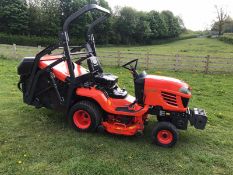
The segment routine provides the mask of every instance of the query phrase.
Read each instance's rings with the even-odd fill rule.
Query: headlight
[[[187,87],[181,87],[179,90],[179,92],[186,94],[191,94],[191,92],[189,88]]]

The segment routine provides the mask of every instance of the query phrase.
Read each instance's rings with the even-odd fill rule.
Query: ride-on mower
[[[110,14],[109,10],[94,4],[90,4],[85,6],[67,18],[63,26],[63,30],[60,34],[60,43],[45,48],[34,57],[24,58],[18,67],[18,73],[20,76],[18,87],[23,93],[23,101],[27,104],[35,106],[37,108],[43,107],[65,111],[69,122],[77,131],[82,131],[93,132],[99,130],[115,134],[131,136],[143,133],[144,127],[148,121],[148,115],[156,116],[158,121],[155,125],[151,134],[153,143],[163,147],[170,147],[174,146],[178,139],[177,129],[186,130],[189,123],[198,129],[204,129],[207,121],[207,118],[204,110],[195,108],[192,110],[188,108],[188,103],[191,97],[191,89],[189,85],[182,81],[172,78],[154,75],[148,75],[144,70],[141,74],[137,72],[137,59],[130,61],[122,66],[129,70],[133,76],[135,91],[135,97],[129,95],[125,89],[121,89],[118,85],[118,77],[112,74],[104,73],[100,63],[97,57],[94,38],[92,30],[96,25],[104,21]],[[68,29],[71,22],[85,13],[93,10],[101,12],[102,16],[93,21],[89,26],[86,36],[86,42],[80,46],[69,46],[69,40]],[[54,54],[53,51],[59,49],[63,49],[62,54]],[[85,68],[80,64],[86,61],[88,69]],[[74,55],[79,56],[75,62],[73,59]]]

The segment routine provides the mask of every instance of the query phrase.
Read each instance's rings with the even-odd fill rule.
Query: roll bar
[[[70,78],[72,82],[75,78],[73,70],[71,58],[70,54],[69,43],[68,45],[69,40],[68,31],[70,23],[74,20],[78,18],[85,13],[89,11],[96,10],[100,11],[101,12],[105,14],[98,18],[93,22],[91,24],[89,27],[87,34],[87,42],[90,44],[86,44],[87,50],[93,50],[94,55],[96,54],[95,51],[95,45],[94,43],[89,36],[91,36],[91,34],[89,34],[94,26],[106,19],[110,14],[110,12],[109,10],[99,6],[95,4],[88,4],[71,15],[65,20],[63,27],[63,32],[60,33],[61,45],[63,45],[64,49],[64,53],[68,64],[69,74],[70,72]]]
[[[90,24],[88,29],[87,32],[87,38],[89,34],[90,35],[92,33],[92,29],[98,24],[103,22],[107,17],[108,19],[109,14],[102,16],[101,17],[96,19],[95,21]]]
[[[91,31],[92,27],[93,27],[100,22],[101,22],[105,19],[110,15],[110,11],[109,10],[99,6],[95,4],[89,4],[85,6],[79,10],[68,17],[65,22],[63,26],[63,31],[66,33],[68,33],[69,24],[75,19],[79,17],[83,14],[89,11],[91,11],[95,9],[104,13],[105,13],[105,15],[95,20],[90,26],[88,30],[89,31]],[[95,25],[92,25],[93,24]]]
[[[69,24],[75,19],[79,17],[88,11],[97,10],[105,14],[101,16],[91,23],[88,29],[87,34],[88,39],[91,39],[92,36],[90,32],[92,31],[93,27],[103,21],[110,15],[110,11],[106,9],[95,4],[90,4],[85,6],[67,18],[63,26],[63,32],[61,32],[59,36],[60,40],[58,44],[53,45],[49,46],[40,52],[36,55],[29,81],[29,85],[25,98],[28,104],[32,104],[35,92],[35,88],[37,85],[39,77],[46,71],[50,71],[52,68],[58,64],[63,61],[67,61],[67,64],[70,76],[67,80],[68,82],[69,80],[69,87],[67,97],[67,102],[66,106],[68,111],[69,108],[71,104],[72,96],[77,85],[76,77],[75,77],[73,64],[71,59],[71,55],[68,42],[69,39],[68,34]],[[49,54],[53,51],[62,46],[64,49],[64,55],[63,57],[58,59],[45,68],[40,70],[37,72],[38,68],[38,64],[41,59],[44,55]],[[95,45],[93,40],[90,40],[86,46],[89,47],[93,47],[95,53]],[[58,95],[59,97],[59,93],[58,91]]]

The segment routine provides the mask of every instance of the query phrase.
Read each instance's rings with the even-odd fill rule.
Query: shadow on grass
[[[123,142],[129,143],[135,145],[140,145],[142,146],[146,144],[149,145],[153,145],[151,139],[151,133],[152,129],[156,122],[153,118],[155,116],[151,116],[149,123],[145,128],[142,136],[130,136],[118,135],[105,132],[98,132],[92,133],[78,132],[73,129],[68,123],[65,113],[63,113],[43,108],[39,109],[36,109],[32,107],[24,106],[19,109],[22,111],[27,111],[27,113],[25,113],[20,116],[24,118],[23,120],[27,121],[28,125],[32,125],[30,121],[34,121],[37,125],[41,125],[41,126],[53,131],[62,130],[64,135],[64,133],[71,134],[78,138],[78,137],[82,136],[83,137],[89,137],[90,139],[93,137],[99,138],[110,141],[118,142],[122,143]],[[190,140],[198,140],[198,136],[189,132],[188,134],[184,131],[180,131],[179,133],[178,148],[181,143],[182,146],[189,145]]]

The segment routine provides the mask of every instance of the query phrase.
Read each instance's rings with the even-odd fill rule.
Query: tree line
[[[233,20],[229,15],[225,20],[221,21],[217,21],[213,23],[211,30],[212,31],[217,31],[218,33],[218,35],[223,35],[225,33],[233,33]]]
[[[216,13],[216,19],[212,25],[211,31],[217,31],[219,36],[223,35],[225,33],[233,33],[233,20],[229,15],[227,11],[227,10],[222,7],[217,7],[219,6],[215,5]]]
[[[49,36],[56,37],[61,30],[64,22],[67,17],[85,5],[91,3],[96,3],[110,10],[114,14],[102,24],[95,28],[96,40],[99,44],[148,44],[158,39],[177,38],[185,28],[181,18],[177,17],[170,11],[164,11],[160,12],[154,11],[146,12],[138,11],[132,8],[128,7],[117,8],[113,11],[105,0],[26,0],[0,0],[0,32],[2,33],[32,36],[42,36],[47,37]],[[100,15],[96,12],[92,13],[89,13],[81,17],[76,23],[72,24],[69,32],[74,38],[84,39],[86,28],[87,30],[87,24]]]

